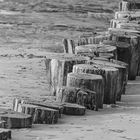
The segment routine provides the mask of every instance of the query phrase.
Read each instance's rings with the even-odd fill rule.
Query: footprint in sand
[[[109,129],[109,131],[116,132],[117,133],[121,133],[125,132],[125,130],[115,129]]]

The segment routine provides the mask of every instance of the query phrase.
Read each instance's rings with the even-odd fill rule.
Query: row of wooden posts
[[[135,80],[136,76],[140,74],[140,26],[139,22],[140,16],[140,2],[135,0],[135,3],[130,0],[123,0],[119,5],[120,11],[115,13],[115,17],[111,20],[110,27],[107,32],[101,33],[97,33],[95,37],[95,35],[90,35],[80,36],[76,44],[72,39],[63,39],[64,53],[47,53],[45,61],[46,66],[47,78],[51,94],[52,95],[47,97],[55,97],[52,99],[49,98],[45,100],[30,98],[15,98],[13,102],[13,110],[1,109],[0,112],[0,126],[1,130],[0,135],[0,140],[6,140],[11,139],[11,128],[28,128],[32,127],[32,124],[54,124],[58,123],[58,120],[63,118],[62,114],[71,115],[84,115],[87,109],[98,111],[98,109],[103,109],[103,104],[114,104],[118,101],[121,101],[121,96],[125,93],[125,89],[127,84],[127,80]]]

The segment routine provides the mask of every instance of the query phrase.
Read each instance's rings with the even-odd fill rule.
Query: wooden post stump
[[[57,99],[57,101],[61,102],[76,103],[77,97],[77,92],[80,91],[80,88],[71,87],[63,86],[64,87],[60,87],[56,95]]]
[[[139,48],[140,42],[140,38],[139,36],[123,35],[122,35],[118,33],[119,34],[112,34],[112,38],[111,41],[102,42],[106,44],[116,45],[117,48],[118,60],[122,61],[128,64],[129,65],[128,78],[130,80],[135,80],[137,74],[138,68],[138,64],[140,60],[140,46]]]
[[[87,36],[89,37],[81,37],[83,38],[79,37],[78,43],[78,46],[90,44],[98,44],[102,42],[104,41],[102,40],[107,40],[111,37],[110,36],[109,34],[104,34],[104,35],[90,36],[92,37]]]
[[[16,112],[11,110],[1,109],[0,110],[0,120],[2,120],[6,122],[6,128],[10,128],[8,129],[13,128],[30,128],[32,125],[32,119],[30,115],[28,115],[21,113]]]
[[[140,10],[140,1],[138,0],[132,1],[134,0],[122,0],[119,4],[119,10],[122,11],[135,11]]]
[[[140,32],[140,25],[136,23],[119,23],[117,27],[118,28],[130,30],[135,30]]]
[[[66,87],[61,87],[59,90],[58,94],[56,95],[58,95],[57,98],[58,96],[57,100],[63,103],[66,102],[70,103],[74,103],[84,106],[88,109],[93,110],[98,110],[97,101],[97,96],[96,92],[89,90],[82,89],[74,87],[68,87],[64,86]]]
[[[118,26],[120,23],[124,23],[131,22],[129,20],[125,19],[112,19],[110,22],[110,28],[118,28]]]
[[[22,104],[21,107],[21,112],[25,114],[28,114],[32,116],[32,123],[39,124],[56,124],[58,121],[59,115],[59,111],[54,109],[44,107],[40,107],[35,105],[27,104]]]
[[[6,121],[0,120],[0,128],[6,128]]]
[[[75,54],[75,44],[73,40],[69,39],[63,39],[62,44],[63,42],[64,48],[64,53]]]
[[[121,28],[108,28],[109,33],[112,34],[117,34],[128,35],[132,35],[132,36],[136,35],[140,36],[140,31],[129,29],[131,30],[125,29],[121,29],[123,28],[119,29]]]
[[[59,87],[66,86],[67,74],[71,72],[72,72],[73,65],[76,64],[86,63],[89,58],[80,56],[79,55],[69,54],[64,54],[57,56],[57,53],[56,56],[49,56],[51,55],[46,56],[46,61],[45,59],[46,66],[47,76],[50,87],[51,90],[53,95],[56,95],[57,90]]]
[[[0,129],[0,140],[7,140],[11,139],[11,130],[5,129]]]
[[[116,83],[117,87],[116,92],[117,92],[116,97],[116,99],[121,100],[121,95],[123,94],[124,84],[124,77],[126,77],[126,72],[125,74],[126,68],[126,67],[121,65],[115,64],[111,62],[103,61],[95,60],[89,61],[90,64],[94,64],[103,66],[108,67],[113,67],[119,70],[117,81],[117,85]]]
[[[84,103],[84,105],[87,109],[92,110],[98,111],[98,94],[97,96],[96,92],[92,91],[93,90],[84,89],[87,94],[88,94]]]
[[[120,12],[115,12],[115,19],[124,19],[132,21],[135,20],[139,20],[140,18],[140,11],[134,11],[136,12],[132,11],[118,11]]]
[[[110,63],[111,61],[112,63],[120,65],[124,67],[124,69],[122,69],[122,82],[123,80],[122,90],[120,91],[122,91],[120,95],[125,94],[127,82],[128,80],[128,64],[121,61],[116,60],[112,59],[110,59]],[[117,99],[119,102],[121,100],[121,96],[118,96]]]
[[[57,102],[53,101],[52,102],[50,101],[45,101],[47,102],[39,101],[30,99],[26,99],[22,98],[24,99],[20,98],[22,99],[18,98],[15,98],[13,102],[13,110],[18,112],[22,112],[22,104],[30,104],[35,105],[40,107],[44,107],[56,110],[60,111],[59,112],[59,117],[61,117],[61,115],[63,112],[63,105]]]
[[[73,68],[73,72],[78,73],[86,73],[93,74],[102,75],[102,76],[104,79],[104,103],[107,104],[112,104],[116,103],[116,93],[117,85],[116,87],[118,73],[118,69],[111,67],[102,66],[97,64],[98,65],[94,64],[90,65],[91,64],[78,64],[80,65],[75,65]]]
[[[69,73],[67,79],[67,86],[70,87],[79,87],[79,88],[91,90],[96,92],[98,97],[97,101],[98,105],[99,108],[103,108],[103,104],[104,92],[104,82],[102,76],[98,75],[91,74],[79,73]]]
[[[75,51],[76,54],[84,55],[85,57],[86,53],[88,57],[90,55],[97,56],[108,54],[113,54],[113,58],[116,59],[117,57],[117,51],[115,46],[100,44],[87,44],[89,45],[76,46]]]
[[[60,88],[59,89],[57,95],[57,101],[64,103],[65,102],[71,103],[75,103],[81,105],[85,106],[84,105],[86,99],[87,93],[80,89],[81,88],[71,87],[64,86]]]
[[[83,106],[76,104],[68,103],[64,103],[64,107],[63,114],[68,115],[85,115],[86,108]]]

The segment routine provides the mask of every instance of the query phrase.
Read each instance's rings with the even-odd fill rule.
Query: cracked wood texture
[[[12,138],[11,135],[11,130],[5,129],[0,129],[0,140],[8,140]]]
[[[63,103],[66,102],[70,103],[74,103],[84,106],[88,109],[93,110],[98,110],[97,100],[97,96],[96,92],[90,91],[92,90],[87,90],[74,87],[70,87],[64,86],[60,88],[57,95],[57,100]]]
[[[57,95],[57,100],[63,103],[65,102],[72,103],[76,103],[80,105],[83,105],[84,107],[87,96],[87,93],[81,89],[80,88],[72,87],[62,86],[64,87],[59,88]]]
[[[57,110],[52,109],[44,107],[40,107],[35,105],[27,104],[22,104],[21,107],[21,112],[25,114],[28,114],[32,116],[32,123],[37,124],[56,124],[58,121],[59,115],[59,111]]]
[[[116,96],[117,92],[116,94],[117,85],[116,87],[118,73],[118,69],[111,67],[102,66],[97,64],[98,65],[94,64],[90,65],[91,64],[78,64],[80,65],[75,65],[73,68],[73,72],[76,73],[86,73],[93,74],[102,75],[102,76],[104,79],[104,103],[107,104],[111,104],[116,103]]]
[[[94,36],[83,37],[79,37],[78,42],[78,46],[90,44],[98,44],[102,42],[104,41],[102,40],[108,40],[110,37],[110,35],[108,34],[104,35],[100,35]]]
[[[87,54],[88,58],[89,56],[93,56],[91,59],[95,57],[101,56],[105,56],[103,57],[107,56],[111,58],[117,59],[117,51],[115,46],[108,45],[102,44],[90,44],[86,45],[76,46],[75,51],[76,54],[84,55],[85,57]]]
[[[122,0],[119,4],[119,10],[122,11],[135,11],[140,10],[140,1],[138,0],[133,1],[135,0]]]
[[[75,44],[73,40],[69,39],[66,39],[66,38],[62,40],[63,45],[64,49],[64,53],[75,54]]]
[[[98,75],[83,73],[69,73],[67,79],[67,86],[70,87],[78,87],[82,89],[86,89],[94,91],[97,93],[97,103],[99,108],[103,108],[103,104],[104,92],[104,82],[102,76]]]
[[[131,80],[135,80],[138,72],[139,71],[138,66],[138,65],[140,62],[140,37],[138,36],[125,35],[119,34],[119,31],[118,34],[112,34],[112,38],[111,41],[105,41],[102,43],[107,44],[111,44],[117,47],[117,50],[118,60],[122,61],[128,64],[129,66],[128,75],[128,79]]]
[[[110,59],[110,63],[111,62],[115,64],[121,65],[122,66],[126,68],[122,69],[122,79],[123,83],[122,87],[122,91],[120,95],[125,94],[127,82],[128,82],[128,69],[129,67],[127,63],[123,62],[118,60]],[[121,96],[118,96],[117,99],[119,102],[121,100]]]
[[[86,108],[83,106],[77,104],[69,103],[64,103],[63,107],[64,106],[63,114],[68,115],[85,115]]]
[[[13,101],[13,110],[19,112],[23,111],[22,110],[22,106],[21,108],[22,104],[28,104],[35,105],[41,107],[49,108],[52,109],[60,111],[59,112],[59,116],[60,118],[63,112],[63,105],[62,104],[55,101],[49,101],[51,100],[47,101],[43,101],[45,102],[41,101],[35,100],[27,98],[15,98]]]
[[[0,109],[0,120],[4,120],[6,123],[6,128],[30,128],[32,125],[32,119],[30,115],[28,115],[21,113],[10,110],[2,109]]]
[[[68,73],[72,72],[73,65],[78,64],[86,63],[89,58],[73,54],[60,54],[51,56],[51,54],[47,56],[46,55],[46,60],[45,60],[47,76],[48,81],[52,95],[56,95],[56,93],[59,87],[66,86],[67,76]]]
[[[126,68],[126,67],[121,65],[110,62],[97,60],[92,60],[88,62],[91,64],[101,65],[103,68],[106,67],[113,67],[117,69],[118,69],[118,74],[116,78],[117,80],[116,86],[117,84],[116,93],[116,99],[121,100],[121,96],[123,93],[125,79],[123,78],[126,77],[126,72],[125,74]],[[107,69],[109,68],[105,68]]]
[[[136,23],[119,23],[118,25],[117,23],[117,28],[125,29],[129,30],[133,30],[140,31],[140,25]]]
[[[135,20],[139,20],[140,18],[140,11],[134,11],[136,12],[130,11],[119,11],[115,12],[115,19],[124,19],[132,21]]]

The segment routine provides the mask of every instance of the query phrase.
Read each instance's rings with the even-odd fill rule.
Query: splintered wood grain
[[[21,113],[10,110],[0,109],[0,120],[2,120],[6,122],[6,128],[30,128],[32,125],[32,119],[30,115],[28,115]]]
[[[110,66],[111,67],[108,67],[104,65],[103,66],[99,64],[94,63],[94,59],[92,64],[92,62],[91,60],[91,64],[83,64],[75,65],[73,68],[73,72],[78,73],[86,73],[93,74],[102,75],[102,76],[104,80],[104,103],[107,104],[115,103],[116,101],[116,94],[117,94],[116,92],[117,88],[116,84],[117,82],[118,70]],[[104,64],[106,62],[105,60]],[[96,63],[96,60],[95,61]]]
[[[72,72],[73,65],[76,64],[86,63],[89,58],[80,56],[79,55],[69,54],[62,54],[61,56],[59,53],[57,57],[57,53],[55,56],[51,56],[51,54],[47,56],[46,55],[45,65],[46,63],[46,68],[48,83],[50,85],[50,89],[52,93],[52,95],[56,95],[57,89],[62,86],[66,86],[67,76],[68,73]]]
[[[40,107],[35,105],[27,104],[22,104],[21,107],[22,108],[21,112],[25,114],[28,114],[32,116],[32,122],[36,124],[56,124],[58,121],[59,115],[59,111],[57,110],[52,109],[44,107]]]
[[[85,115],[86,108],[83,106],[76,104],[68,103],[64,103],[64,108],[63,113],[67,115]]]
[[[11,130],[5,129],[1,129],[0,127],[0,140],[8,140],[12,138],[11,134]]]
[[[21,112],[22,110],[22,106],[21,108],[22,104],[30,104],[42,107],[50,108],[51,109],[58,110],[59,112],[59,116],[60,118],[63,112],[63,104],[60,103],[55,101],[43,101],[45,102],[31,99],[17,98],[15,98],[13,102],[13,107],[14,111]]]
[[[96,92],[98,97],[97,100],[98,106],[99,108],[103,108],[104,91],[104,82],[102,76],[98,75],[83,73],[69,73],[68,75],[67,82],[67,86],[72,87],[79,87],[79,88],[91,90]]]

